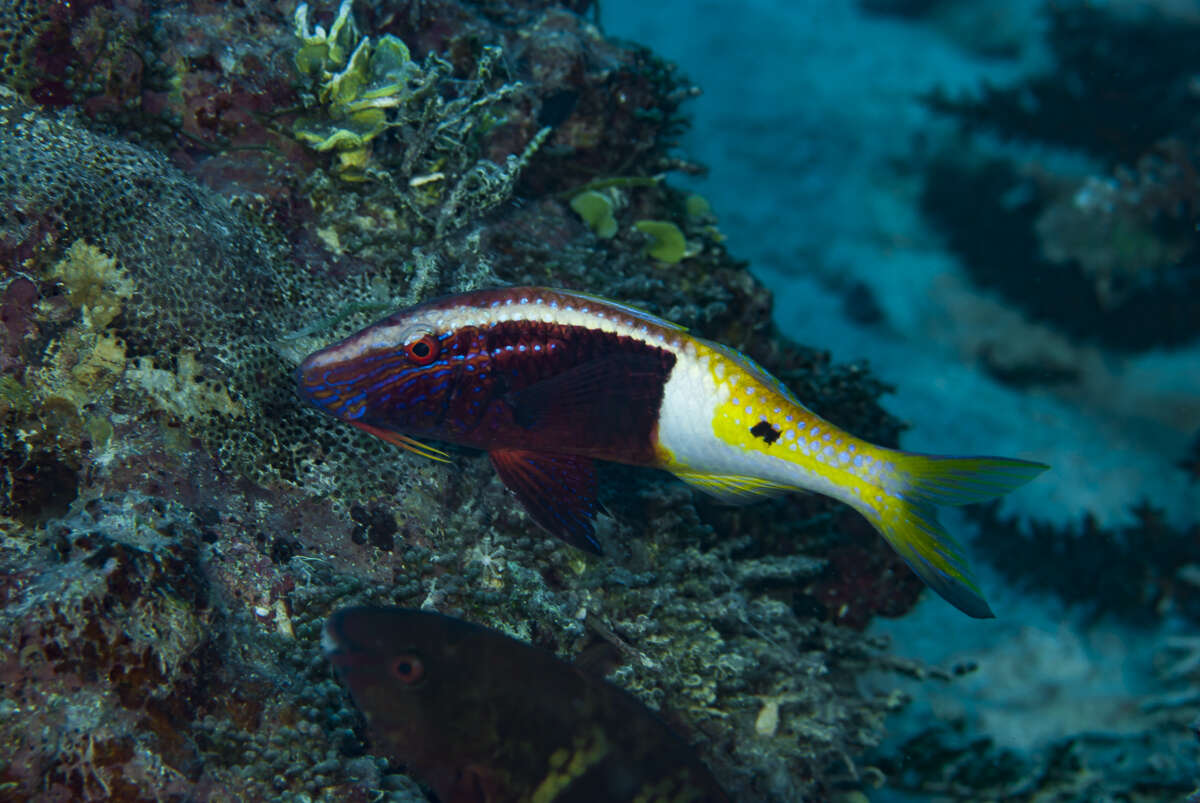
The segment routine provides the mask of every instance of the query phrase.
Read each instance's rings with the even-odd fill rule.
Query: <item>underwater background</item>
[[[365,603],[427,608],[480,623],[571,660],[602,644],[616,651],[607,677],[665,718],[736,801],[1184,801],[1199,785],[1200,642],[1200,5],[1182,0],[882,0],[640,3],[561,0],[312,3],[0,0],[0,633],[0,800],[433,800],[372,742],[367,726],[321,650],[321,627],[334,610]],[[631,303],[752,356],[821,415],[863,439],[922,452],[1003,455],[1047,462],[1052,470],[996,504],[946,512],[943,522],[964,540],[997,619],[971,620],[930,592],[856,513],[819,495],[791,495],[740,508],[719,505],[662,473],[609,466],[601,472],[604,557],[586,555],[542,534],[509,496],[481,454],[456,450],[449,465],[399,451],[305,407],[292,378],[302,357],[404,305],[481,286],[559,286]]]

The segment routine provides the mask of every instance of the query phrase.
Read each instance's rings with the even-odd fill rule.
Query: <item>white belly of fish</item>
[[[778,482],[791,483],[797,468],[784,460],[745,450],[721,440],[714,434],[713,423],[718,405],[726,401],[730,393],[728,385],[715,379],[706,361],[699,361],[684,355],[678,360],[665,385],[658,425],[658,443],[672,458],[671,470],[751,476]]]
[[[688,475],[706,474],[733,477],[749,477],[789,489],[803,489],[813,491],[856,504],[859,500],[795,447],[794,433],[790,432],[769,447],[773,454],[762,447],[750,449],[723,439],[714,432],[714,421],[721,406],[727,406],[733,392],[726,378],[710,368],[710,361],[684,352],[677,361],[665,385],[658,426],[658,444],[664,452],[666,467],[699,488],[728,501],[744,502],[759,494],[771,494],[785,488],[756,486],[735,481],[724,487]],[[787,408],[783,415],[806,416],[811,421],[820,419],[778,397],[773,397],[772,407]],[[760,397],[770,392],[759,384],[755,393]],[[744,386],[749,378],[741,372],[737,378]],[[758,419],[744,421],[747,430],[754,426]]]

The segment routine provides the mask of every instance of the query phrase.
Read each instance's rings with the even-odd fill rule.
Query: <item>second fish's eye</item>
[[[418,365],[427,365],[437,357],[439,350],[439,342],[432,334],[428,334],[406,345],[405,350],[409,360]]]
[[[393,658],[389,667],[393,676],[408,686],[417,683],[424,678],[424,666],[419,656],[406,652]]]

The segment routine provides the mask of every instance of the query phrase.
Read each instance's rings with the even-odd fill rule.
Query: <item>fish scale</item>
[[[595,459],[666,469],[700,490],[727,501],[742,502],[787,491],[815,491],[845,502],[862,513],[930,587],[972,617],[993,615],[970,573],[963,549],[937,522],[937,506],[981,502],[1014,490],[1047,468],[1042,463],[998,457],[946,457],[889,450],[854,437],[808,410],[780,381],[735,349],[691,335],[682,327],[627,305],[581,293],[536,286],[474,291],[399,310],[374,325],[310,355],[296,371],[301,394],[325,412],[409,450],[440,460],[447,457],[420,439],[440,440],[487,451],[500,477],[534,520],[553,534],[582,549],[600,552],[594,533],[596,502]]]

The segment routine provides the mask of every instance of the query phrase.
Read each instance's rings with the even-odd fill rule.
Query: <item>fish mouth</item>
[[[296,385],[301,395],[307,400],[317,406],[326,406],[314,396],[314,391],[322,389],[324,383],[323,378],[319,373],[320,369],[319,358],[323,352],[316,352],[303,360],[295,369],[294,378]]]
[[[326,624],[323,630],[321,641],[321,646],[326,656],[331,656],[340,652],[344,648],[336,631],[333,619],[330,619]]]
[[[296,369],[294,373],[295,386],[301,399],[321,411],[334,417],[346,419],[346,411],[345,388],[338,386],[327,381],[329,367],[321,359],[323,352],[317,352],[304,360]],[[361,415],[361,404],[358,414]]]
[[[321,647],[327,659],[339,669],[347,669],[362,663],[364,655],[362,649],[356,645],[348,642],[340,625],[340,615],[335,614],[328,619],[322,632]]]

